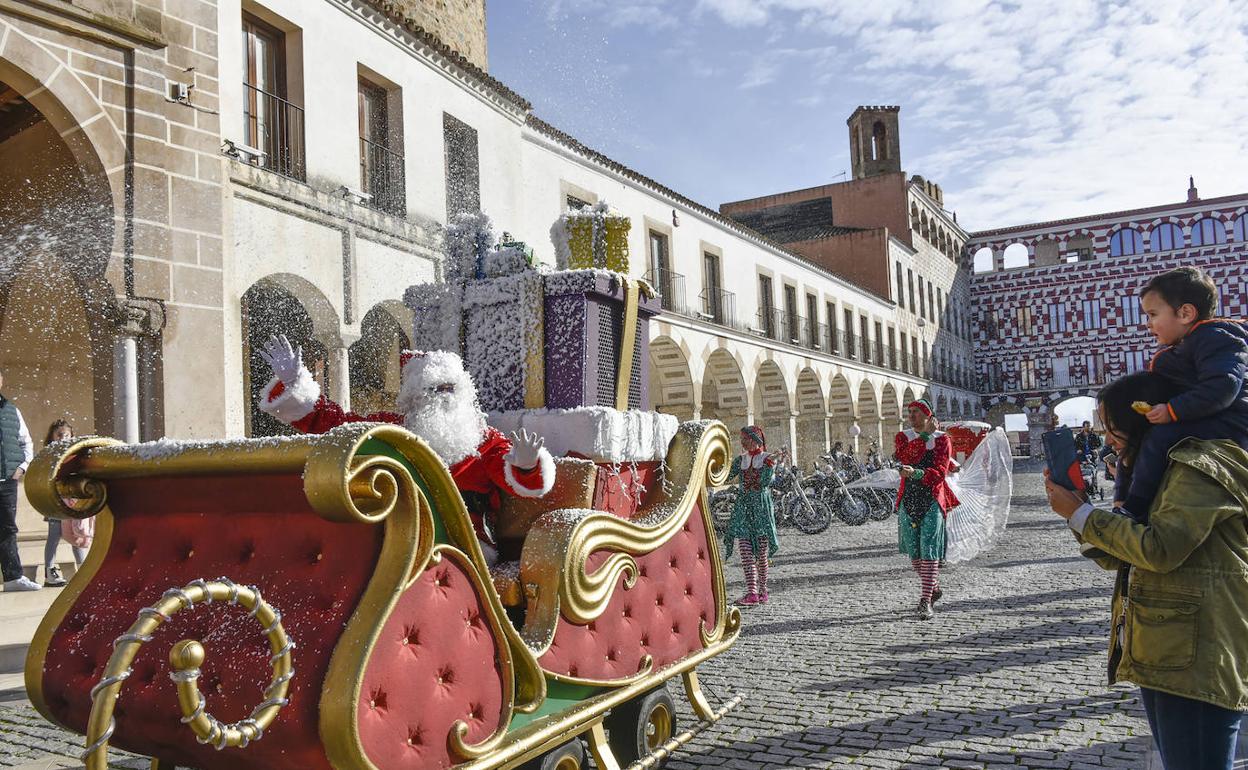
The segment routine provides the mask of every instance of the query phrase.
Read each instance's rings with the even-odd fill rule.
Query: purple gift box
[[[558,271],[546,277],[544,299],[545,400],[548,408],[568,409],[585,406],[616,407],[616,386],[620,352],[622,348],[626,305],[626,290],[620,275],[600,270]],[[660,300],[641,292],[636,327],[628,332],[635,335],[628,405],[629,409],[648,409],[649,320],[661,310]]]

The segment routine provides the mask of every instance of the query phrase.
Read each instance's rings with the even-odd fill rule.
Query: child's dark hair
[[[1213,317],[1216,312],[1219,300],[1218,290],[1212,279],[1198,267],[1180,267],[1155,276],[1144,286],[1139,295],[1141,298],[1151,292],[1156,292],[1164,302],[1176,310],[1189,303],[1197,310],[1198,320],[1205,320]]]
[[[58,419],[53,421],[49,427],[45,439],[45,446],[53,442],[53,436],[63,427],[68,428],[73,434],[73,427],[66,419]]]
[[[1125,446],[1121,453],[1129,462],[1134,460],[1152,424],[1131,406],[1136,402],[1145,402],[1151,405],[1165,403],[1178,393],[1176,386],[1165,378],[1152,372],[1144,371],[1127,375],[1111,382],[1099,391],[1096,399],[1103,409],[1106,430],[1115,432],[1125,438]]]

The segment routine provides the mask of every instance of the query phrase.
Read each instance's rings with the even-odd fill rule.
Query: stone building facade
[[[974,270],[971,286],[974,321],[976,372],[991,419],[998,424],[1008,412],[1026,414],[1032,448],[1038,446],[1038,433],[1047,428],[1057,405],[1073,397],[1092,396],[1101,385],[1118,376],[1147,368],[1158,346],[1142,320],[1138,292],[1151,276],[1179,266],[1199,266],[1209,273],[1221,290],[1221,315],[1248,319],[1248,194],[1200,200],[1193,184],[1184,202],[973,233],[966,246],[966,261]]]
[[[482,70],[488,70],[488,57],[486,0],[390,0],[398,12],[412,20]]]

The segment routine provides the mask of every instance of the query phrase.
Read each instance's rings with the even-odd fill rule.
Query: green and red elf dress
[[[923,479],[902,478],[896,502],[899,532],[899,552],[913,559],[924,560],[938,560],[944,558],[946,547],[946,532],[945,519],[949,511],[960,504],[947,482],[946,477],[951,466],[952,446],[950,439],[945,432],[921,433],[908,428],[895,435],[895,457],[899,463],[923,470]]]
[[[770,488],[774,479],[775,457],[761,448],[759,451],[743,453],[734,459],[727,480],[739,479],[739,485],[733,511],[727,531],[724,536],[725,556],[731,555],[736,540],[743,540],[751,544],[753,553],[761,558],[763,554],[773,557],[779,548]]]

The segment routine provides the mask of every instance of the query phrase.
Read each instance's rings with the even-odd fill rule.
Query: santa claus
[[[301,349],[292,347],[284,335],[271,338],[258,354],[271,366],[274,376],[261,392],[259,408],[304,433],[321,433],[348,422],[371,421],[402,425],[423,439],[443,461],[461,492],[488,561],[493,563],[497,556],[488,523],[497,513],[502,495],[542,497],[554,486],[555,464],[541,437],[526,431],[511,434],[510,439],[488,425],[479,405],[476,389],[459,356],[447,351],[403,352],[397,412],[382,412],[360,415],[345,410],[325,396],[302,361]]]

